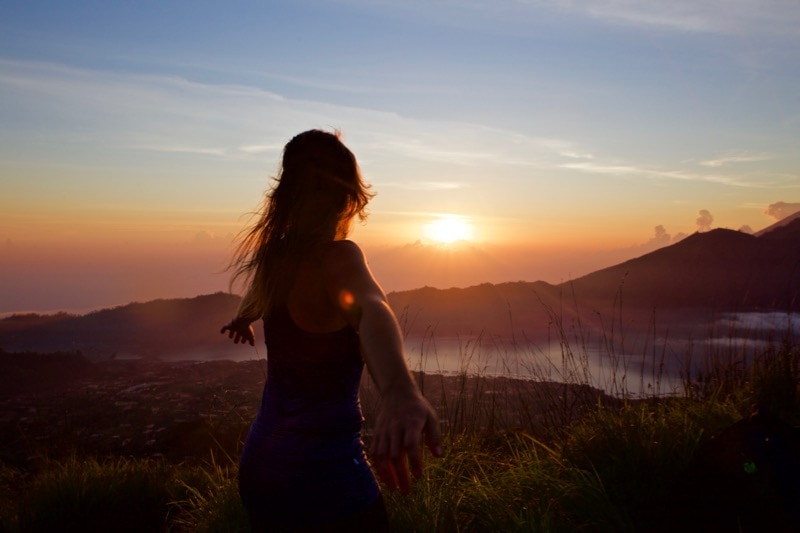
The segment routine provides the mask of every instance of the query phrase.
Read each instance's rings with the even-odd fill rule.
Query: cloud
[[[168,153],[191,153],[238,159],[254,153],[252,147],[283,139],[295,131],[324,119],[335,123],[336,109],[331,106],[290,101],[267,91],[250,87],[196,83],[173,76],[162,76],[92,70],[55,64],[6,60],[0,59],[0,95],[19,110],[25,121],[18,124],[6,124],[5,128],[14,127],[18,135],[40,138],[42,133],[33,126],[47,120],[47,136],[52,139],[67,139],[73,146],[77,140],[88,145]]]
[[[224,157],[227,153],[227,150],[221,148],[190,146],[177,146],[155,145],[153,146],[139,146],[138,149],[147,150],[151,150],[156,152],[171,153],[180,153],[210,156]]]
[[[653,237],[650,239],[649,243],[656,246],[664,246],[669,244],[671,239],[664,226],[662,225],[657,225],[654,229],[655,233]]]
[[[649,251],[673,244],[681,240],[687,236],[683,233],[679,233],[673,236],[669,233],[663,225],[658,225],[654,227],[654,235],[644,244],[640,246],[643,251]]]
[[[698,212],[698,216],[696,220],[696,224],[699,232],[705,232],[710,230],[713,222],[713,217],[711,213],[707,210],[703,209]]]
[[[800,203],[789,203],[780,201],[769,205],[768,208],[763,212],[767,215],[772,217],[777,220],[781,220],[798,212],[800,212]]]
[[[800,24],[800,4],[793,0],[543,0],[407,0],[400,2],[390,0],[337,0],[341,3],[361,5],[374,9],[378,4],[383,9],[401,10],[443,24],[476,26],[480,23],[510,27],[541,21],[548,13],[561,13],[574,16],[591,18],[603,22],[640,28],[658,28],[668,30],[699,33],[736,34],[782,34],[797,35]]]
[[[741,34],[761,33],[797,35],[800,24],[800,4],[793,0],[586,0],[578,2],[571,0],[538,1],[533,4],[553,5],[566,12],[584,14],[597,19],[638,27],[655,27],[672,30],[705,33]]]
[[[700,164],[707,167],[720,167],[734,163],[740,163],[757,162],[772,159],[772,156],[765,154],[761,154],[757,155],[752,155],[730,156],[709,160],[701,161]]]
[[[708,174],[678,170],[662,170],[629,164],[611,164],[599,162],[588,162],[561,163],[562,168],[597,174],[621,176],[637,176],[649,179],[664,179],[682,181],[706,182],[739,187],[763,187],[763,182],[752,182],[728,175],[716,174]]]
[[[594,155],[587,153],[580,153],[569,151],[562,151],[561,154],[563,156],[572,159],[590,159],[588,160],[594,159]]]
[[[609,262],[621,262],[633,257],[637,257],[642,255],[673,244],[684,238],[685,234],[680,233],[673,237],[664,226],[659,224],[654,227],[654,232],[652,237],[644,243],[634,245],[629,247],[611,250],[607,252]]]
[[[426,135],[420,135],[415,139],[404,141],[397,139],[387,144],[387,148],[406,157],[458,165],[471,165],[492,161],[494,154],[487,152],[468,150],[459,150],[450,142],[444,143]]]
[[[381,187],[394,187],[402,189],[411,190],[431,191],[440,190],[454,190],[469,187],[468,184],[457,182],[446,182],[424,181],[413,181],[404,183],[396,182],[382,182]]]
[[[279,154],[282,152],[284,145],[277,143],[271,144],[262,144],[241,146],[237,149],[240,151],[249,154]]]

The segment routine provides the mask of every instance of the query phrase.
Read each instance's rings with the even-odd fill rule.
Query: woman
[[[421,475],[422,435],[435,456],[441,455],[439,424],[434,411],[419,391],[407,367],[398,323],[358,246],[346,238],[353,218],[365,219],[370,194],[362,179],[355,157],[337,135],[313,129],[297,135],[286,145],[277,182],[266,198],[259,220],[245,235],[233,259],[234,278],[245,277],[249,286],[236,317],[221,330],[236,342],[255,344],[251,323],[263,318],[269,370],[260,409],[248,435],[240,461],[240,493],[255,530],[384,531],[388,523],[378,485],[366,460],[360,435],[362,417],[357,391],[365,362],[382,398],[370,451],[371,459],[383,482],[391,489],[409,490],[411,476]]]

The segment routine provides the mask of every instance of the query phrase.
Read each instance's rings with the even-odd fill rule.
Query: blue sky
[[[795,1],[522,1],[436,1],[297,0],[261,2],[61,2],[0,2],[0,239],[7,262],[11,251],[62,260],[70,247],[88,250],[122,244],[141,247],[214,241],[227,245],[275,171],[282,146],[293,134],[311,127],[340,128],[378,194],[367,226],[357,228],[354,236],[368,248],[400,246],[424,237],[424,225],[444,214],[462,215],[474,225],[476,244],[520,268],[497,275],[519,279],[553,279],[557,270],[521,258],[568,249],[571,255],[637,247],[696,231],[701,209],[713,216],[713,227],[762,229],[776,220],[764,212],[779,201],[794,207],[800,199],[800,4]],[[13,289],[0,285],[0,300]]]

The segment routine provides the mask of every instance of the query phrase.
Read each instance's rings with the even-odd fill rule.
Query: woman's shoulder
[[[322,256],[320,264],[324,278],[336,288],[343,284],[348,285],[361,282],[372,277],[363,251],[355,242],[348,240],[338,240],[327,244]]]
[[[358,244],[350,240],[336,240],[326,244],[321,250],[323,258],[327,261],[342,262],[350,262],[355,261],[360,262],[364,262],[364,253]]]

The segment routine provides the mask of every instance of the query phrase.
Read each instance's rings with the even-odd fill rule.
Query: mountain
[[[686,307],[704,307],[720,309],[753,310],[789,310],[800,302],[800,217],[788,224],[775,227],[772,231],[756,236],[725,229],[718,229],[703,233],[696,233],[673,245],[621,264],[598,271],[570,282],[579,298],[597,302],[609,298],[621,290],[627,305],[667,308]]]
[[[156,300],[144,303],[135,303],[82,315],[57,314],[53,315],[14,315],[0,321],[0,347],[8,352],[21,351],[49,352],[66,350],[78,351],[91,358],[106,358],[136,356],[150,357],[177,356],[184,354],[207,354],[214,358],[222,358],[238,352],[240,358],[245,347],[233,345],[227,337],[219,334],[220,328],[234,316],[240,301],[239,297],[224,292],[187,299]]]
[[[401,316],[408,336],[422,336],[433,330],[444,336],[471,333],[489,332],[507,337],[551,335],[556,329],[579,320],[606,328],[613,315],[625,311],[640,329],[647,328],[650,317],[656,312],[667,320],[694,321],[710,312],[741,311],[790,311],[800,304],[800,217],[757,236],[725,229],[693,234],[677,243],[625,262],[558,285],[525,282],[482,285],[460,289],[423,288],[389,295],[390,303]],[[599,325],[599,320],[605,320],[605,326]]]
[[[759,231],[753,234],[757,236],[761,236],[765,234],[770,233],[779,228],[789,225],[793,223],[800,218],[800,210],[798,212],[783,218],[778,221],[770,226]]]
[[[692,235],[675,244],[625,262],[558,285],[541,282],[486,283],[465,288],[440,289],[427,287],[387,295],[406,335],[413,339],[431,337],[487,338],[497,342],[558,339],[562,331],[575,335],[582,328],[592,331],[607,331],[624,318],[625,326],[646,331],[656,313],[666,324],[699,322],[703,314],[739,311],[792,311],[800,302],[800,217],[755,236],[722,228]],[[16,315],[0,321],[0,348],[9,351],[41,351],[77,350],[92,358],[123,357],[129,355],[152,357],[178,357],[185,353],[195,357],[222,358],[257,354],[252,348],[234,345],[218,331],[234,314],[240,299],[230,294],[218,293],[194,298],[137,303],[78,316],[64,314],[48,315]]]

